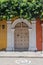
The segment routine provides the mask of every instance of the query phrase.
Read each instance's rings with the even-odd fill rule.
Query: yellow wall
[[[0,22],[0,50],[4,50],[2,49],[6,48],[7,42],[7,24],[5,20],[1,21]],[[3,30],[2,27],[4,24],[5,28]]]
[[[3,20],[4,21],[0,21],[0,50],[2,50],[6,49],[7,45],[7,21]],[[13,24],[14,20],[15,20],[19,17],[14,17],[16,18],[12,18],[11,22],[12,21]],[[5,25],[5,28],[3,29],[2,30],[2,25]]]
[[[18,19],[17,15],[14,19],[13,17],[11,21],[12,21],[12,23],[17,19]]]

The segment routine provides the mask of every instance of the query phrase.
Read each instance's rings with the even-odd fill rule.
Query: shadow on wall
[[[6,48],[2,48],[1,50],[0,48],[0,51],[6,51]]]

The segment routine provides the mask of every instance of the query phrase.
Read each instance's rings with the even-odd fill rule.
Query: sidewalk
[[[0,52],[0,65],[43,65],[43,53],[42,55],[43,52],[6,52],[2,51],[4,52]]]

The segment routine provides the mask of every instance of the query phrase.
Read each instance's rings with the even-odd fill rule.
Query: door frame
[[[28,20],[22,18],[20,19],[21,18],[17,19],[11,24],[11,21],[7,21],[7,49],[5,50],[12,50],[10,51],[14,50],[14,31],[15,31],[14,27],[15,27],[17,23],[24,22],[26,25],[27,23],[29,34],[29,49],[27,50],[34,50],[32,51],[37,50],[36,45],[36,21],[32,21],[32,25]]]

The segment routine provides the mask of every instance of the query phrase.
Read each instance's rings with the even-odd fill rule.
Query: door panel
[[[14,41],[15,39],[14,45],[15,47],[14,48],[18,50],[19,49],[20,50],[24,50],[28,49],[29,45],[29,34],[27,26],[26,27],[22,27],[24,26],[18,28],[17,26],[16,26],[14,34],[15,34],[14,37],[15,35]]]

